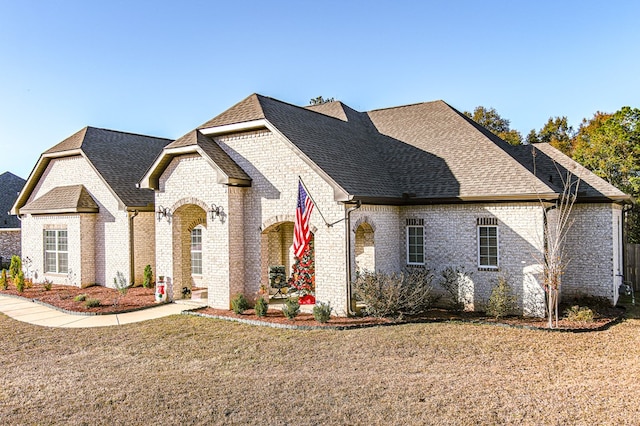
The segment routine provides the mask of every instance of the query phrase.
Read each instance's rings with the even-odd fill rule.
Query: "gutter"
[[[346,251],[346,282],[347,296],[346,300],[347,304],[347,315],[352,317],[356,315],[356,313],[353,309],[352,304],[352,288],[351,281],[352,283],[351,264],[351,251],[350,214],[361,207],[361,203],[362,202],[358,201],[355,207],[348,208],[345,212],[345,229]]]
[[[139,214],[138,210],[134,210],[132,214],[129,215],[129,243],[130,255],[129,264],[130,268],[129,281],[130,285],[133,286],[135,281],[135,255],[134,248],[135,250],[134,241],[134,221],[135,217]]]

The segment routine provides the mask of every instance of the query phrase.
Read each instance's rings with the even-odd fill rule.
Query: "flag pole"
[[[326,225],[327,227],[331,227],[334,224],[331,224],[326,220],[319,207],[311,195],[311,194],[301,177],[302,176],[298,176],[299,182],[301,183],[307,194],[316,207],[317,212],[319,213],[322,219]]]

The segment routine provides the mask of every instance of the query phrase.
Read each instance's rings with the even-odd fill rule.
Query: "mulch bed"
[[[233,320],[256,324],[262,324],[290,328],[355,328],[409,323],[454,321],[502,325],[517,327],[548,330],[546,319],[513,316],[499,319],[488,317],[480,312],[455,312],[443,309],[433,309],[420,316],[406,317],[399,321],[384,318],[362,317],[338,317],[332,316],[329,322],[324,324],[315,321],[312,314],[300,313],[294,320],[288,320],[278,309],[270,309],[265,317],[258,317],[252,308],[239,315],[230,310],[216,309],[208,307],[192,311],[196,315]],[[11,282],[7,290],[0,290],[0,294],[8,294],[42,302],[67,311],[96,314],[111,314],[132,311],[156,306],[154,289],[141,287],[129,288],[124,296],[114,289],[101,286],[82,288],[54,284],[48,292],[42,284],[35,284],[19,293]],[[620,320],[624,314],[624,308],[607,308],[592,322],[572,322],[563,317],[555,330],[564,331],[594,331],[604,329]],[[100,299],[100,306],[88,308],[84,302],[74,300],[75,296],[85,294],[87,299]]]
[[[114,289],[101,286],[94,286],[82,288],[60,285],[53,285],[51,290],[47,291],[42,284],[34,284],[29,288],[25,288],[22,293],[18,292],[14,285],[10,283],[7,290],[0,290],[0,294],[7,294],[37,301],[68,311],[75,312],[99,314],[110,314],[126,312],[156,306],[154,289],[139,287],[129,288],[124,296]],[[79,295],[86,295],[86,299],[97,299],[101,302],[99,306],[87,308],[84,301],[75,301],[74,298]]]

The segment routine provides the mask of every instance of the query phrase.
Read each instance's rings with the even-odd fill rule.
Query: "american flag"
[[[294,227],[294,240],[293,245],[294,255],[300,259],[309,243],[311,235],[309,227],[309,219],[315,204],[308,195],[303,186],[301,181],[299,181],[298,197]]]

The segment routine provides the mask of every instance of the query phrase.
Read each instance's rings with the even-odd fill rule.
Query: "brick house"
[[[22,254],[32,260],[31,270],[27,271],[37,282],[47,278],[56,284],[66,284],[84,287],[94,284],[113,286],[113,279],[121,273],[129,282],[141,282],[144,267],[148,264],[154,265],[154,197],[152,192],[136,188],[136,182],[169,140],[90,127],[86,127],[43,153],[38,161],[13,207],[12,213],[22,217]]]
[[[545,297],[539,281],[545,246],[545,212],[563,191],[562,179],[568,170],[581,179],[572,227],[566,245],[570,261],[563,277],[563,292],[603,296],[615,303],[622,269],[622,234],[623,206],[632,199],[548,145],[512,147],[441,100],[360,113],[339,102],[300,108],[256,93],[173,142],[158,139],[158,148],[138,174],[140,191],[152,195],[145,210],[138,206],[114,203],[109,212],[124,223],[112,237],[120,242],[104,248],[99,256],[119,264],[94,280],[105,285],[116,270],[129,271],[121,250],[127,245],[131,230],[125,225],[135,213],[146,216],[147,247],[142,251],[155,258],[155,274],[166,278],[171,299],[182,297],[182,288],[207,287],[209,306],[226,309],[236,292],[253,299],[262,285],[268,285],[270,266],[283,266],[289,271],[294,260],[291,248],[298,182],[302,178],[316,204],[311,220],[314,243],[316,300],[330,302],[338,314],[347,315],[353,305],[349,284],[357,271],[398,271],[405,268],[428,268],[437,272],[451,265],[473,272],[466,298],[468,305],[481,309],[499,275],[506,276],[517,294],[523,313],[540,315]],[[96,202],[95,188],[87,183],[97,177],[88,172],[69,182],[62,171],[79,167],[61,164],[59,173],[43,162],[58,151],[44,153],[14,208],[30,226],[23,238],[23,253],[43,252],[43,230],[60,228],[59,216],[51,215],[48,192],[57,189],[70,194],[69,185],[82,185]],[[72,204],[76,210],[66,214],[66,226],[80,228],[82,215],[100,214],[78,211],[83,192],[75,187]],[[98,242],[105,235],[86,233]],[[75,261],[78,268],[85,255],[77,255]],[[153,260],[134,261],[135,268],[144,264]],[[132,253],[142,250],[136,239]],[[100,153],[107,158],[112,149],[106,148]],[[155,203],[156,220],[150,218]]]
[[[25,183],[25,180],[9,172],[0,174],[0,265],[6,266],[12,255],[21,255],[21,223],[18,217],[10,214],[10,210],[17,198],[18,194],[22,189]]]

